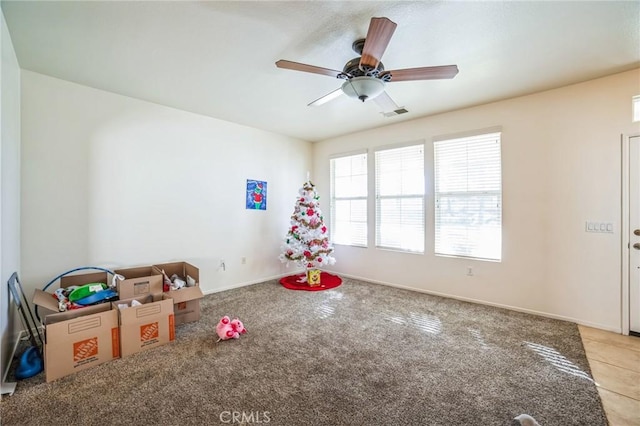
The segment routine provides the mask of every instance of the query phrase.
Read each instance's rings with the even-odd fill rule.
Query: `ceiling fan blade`
[[[360,68],[364,70],[364,67],[371,67],[372,70],[377,68],[382,56],[385,51],[396,28],[397,24],[388,19],[389,18],[372,18],[370,24],[363,48],[360,63]]]
[[[389,117],[409,112],[403,107],[399,107],[387,93],[384,91],[372,100],[381,108],[381,112],[385,117]]]
[[[324,104],[340,96],[343,92],[342,93],[342,88],[339,88],[335,90],[308,104],[308,106],[319,106]]]
[[[403,81],[423,80],[442,79],[450,79],[454,77],[458,74],[458,69],[457,65],[448,65],[444,66],[439,66],[415,68],[395,70],[390,70],[380,73],[380,79],[387,75],[390,75],[390,82]]]
[[[301,63],[285,60],[280,60],[275,63],[278,68],[288,69],[292,70],[325,75],[333,77],[339,77],[337,76],[344,72],[320,67]]]

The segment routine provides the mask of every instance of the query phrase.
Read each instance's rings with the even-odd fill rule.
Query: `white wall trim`
[[[346,152],[336,153],[329,156],[329,160],[352,156],[364,154],[368,154],[368,149],[364,148],[366,149],[360,149],[352,151]]]
[[[489,302],[477,299],[462,297],[449,294],[421,289],[368,278],[361,277],[349,274],[326,271],[344,277],[358,280],[370,283],[412,291],[452,299],[510,310],[553,319],[574,323],[620,334],[621,330],[619,327],[615,328],[602,324],[580,320],[575,318],[539,311],[502,304]],[[261,283],[275,279],[304,272],[300,270],[259,279],[205,291],[204,294],[207,295]]]
[[[640,133],[635,133],[621,135],[621,194],[621,326],[623,335],[629,335],[630,329],[630,262],[630,202],[629,198],[630,184],[630,140],[631,138],[640,136]]]
[[[464,297],[422,289],[381,281],[356,276],[342,273],[339,273],[340,276],[360,280],[366,282],[407,290],[447,298],[473,303],[506,309],[538,316],[564,321],[570,322],[590,327],[613,332],[619,334],[621,333],[621,329],[612,327],[602,324],[585,321],[570,317],[559,315],[502,304],[489,302],[483,300]]]
[[[449,140],[454,139],[458,139],[479,136],[489,134],[498,133],[502,133],[502,125],[493,126],[481,129],[471,130],[458,132],[450,134],[441,135],[437,135],[432,138],[432,142],[437,142]]]
[[[9,361],[2,376],[2,383],[6,383],[6,380],[10,371],[19,343],[25,338],[26,338],[26,332],[25,330],[21,330],[18,334],[17,339],[15,340]]]
[[[630,206],[629,205],[629,178],[630,180],[629,160],[630,136],[622,134],[621,137],[621,225],[621,326],[623,335],[629,335],[630,318],[629,307],[629,250],[628,243]]]
[[[207,290],[203,292],[206,295],[212,294],[225,291],[239,288],[252,285],[257,284],[292,275],[296,275],[305,272],[302,269],[297,271],[289,271],[289,272],[271,276],[249,281],[238,283],[223,287]]]

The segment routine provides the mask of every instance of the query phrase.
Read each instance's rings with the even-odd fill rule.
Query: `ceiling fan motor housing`
[[[360,68],[360,57],[356,57],[348,61],[345,65],[342,72],[348,76],[357,77],[365,76],[372,77],[378,77],[379,74],[384,71],[384,66],[382,62],[380,62],[377,68],[368,67],[364,66],[365,70]]]
[[[355,40],[352,44],[352,50],[358,54],[358,55],[362,55],[363,50],[366,38],[362,38]]]

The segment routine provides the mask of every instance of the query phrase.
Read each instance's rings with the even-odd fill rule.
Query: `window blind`
[[[502,218],[501,136],[499,132],[482,135],[434,142],[435,232],[435,254],[460,256],[501,261]]]
[[[330,203],[331,224],[330,229],[332,243],[337,244],[367,247],[367,153],[330,159],[331,198]]]
[[[376,151],[375,156],[376,214],[376,247],[424,253],[424,144]]]

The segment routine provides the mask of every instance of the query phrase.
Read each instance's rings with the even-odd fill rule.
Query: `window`
[[[353,155],[330,159],[331,201],[330,209],[331,219],[331,225],[330,229],[332,242],[337,244],[367,247],[367,153],[361,153]]]
[[[375,156],[376,208],[376,247],[423,253],[424,249],[424,143],[420,144],[376,151]]]
[[[501,191],[501,146],[500,132],[475,136],[434,142],[435,202],[435,254],[459,256],[501,261],[502,196]]]

